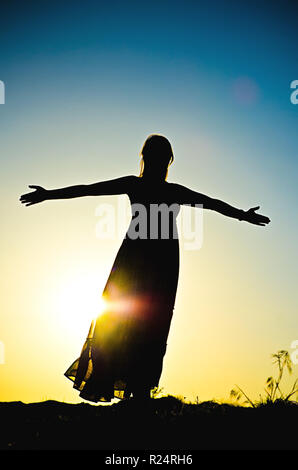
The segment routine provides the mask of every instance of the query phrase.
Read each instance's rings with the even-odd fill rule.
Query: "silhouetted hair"
[[[173,152],[171,145],[167,138],[161,135],[157,134],[153,134],[148,136],[143,146],[140,154],[141,156],[141,164],[140,177],[142,177],[144,172],[144,168],[145,164],[149,166],[152,165],[155,171],[157,171],[164,175],[164,179],[166,179],[168,172],[168,168],[172,163],[174,159]]]

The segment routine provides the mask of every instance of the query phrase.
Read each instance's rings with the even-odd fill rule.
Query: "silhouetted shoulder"
[[[177,183],[166,183],[169,185],[172,197],[174,198],[176,203],[184,205],[204,205],[206,208],[210,206],[211,202],[211,198],[203,194],[193,190],[187,187]]]
[[[124,178],[124,183],[127,189],[126,192],[128,195],[136,190],[140,181],[141,178],[135,175],[129,175],[125,177]]]
[[[190,194],[188,193],[192,190],[190,190],[186,187],[180,184],[176,183],[167,182],[167,186],[168,190],[174,198],[178,200],[176,201],[181,204],[186,203],[186,202],[189,198]]]
[[[87,195],[109,195],[126,194],[130,194],[134,189],[137,176],[132,175],[128,175],[110,180],[103,181],[89,185],[87,187]]]

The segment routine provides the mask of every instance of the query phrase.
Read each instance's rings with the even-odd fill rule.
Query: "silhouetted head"
[[[158,134],[151,134],[146,140],[140,153],[141,157],[141,166],[140,177],[146,176],[153,179],[164,180],[167,178],[168,168],[174,160],[173,151],[170,142],[165,137]]]

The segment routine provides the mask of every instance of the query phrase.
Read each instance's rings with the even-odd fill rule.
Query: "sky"
[[[202,225],[203,237],[200,249],[189,250],[182,239],[180,245],[180,275],[174,313],[160,386],[165,394],[174,394],[190,400],[228,400],[231,389],[237,384],[254,400],[262,393],[266,378],[276,372],[270,355],[283,348],[292,353],[291,345],[298,337],[297,306],[297,140],[298,106],[291,102],[291,82],[298,79],[297,33],[298,11],[294,2],[188,1],[117,2],[85,1],[34,1],[1,3],[0,22],[0,79],[5,85],[5,104],[0,105],[1,212],[2,218],[0,237],[2,274],[0,288],[0,401],[34,402],[49,399],[77,403],[83,401],[63,374],[79,355],[91,321],[98,313],[103,288],[125,231],[108,240],[98,237],[98,206],[111,203],[116,212],[122,203],[127,203],[126,195],[51,201],[30,207],[21,206],[18,199],[32,183],[51,189],[76,184],[86,184],[131,174],[139,175],[140,151],[145,138],[152,133],[164,134],[172,144],[175,160],[169,171],[168,182],[176,182],[245,210],[260,205],[260,212],[272,220],[268,227],[259,227],[231,219],[210,211],[203,211]],[[297,364],[292,374],[297,377]]]

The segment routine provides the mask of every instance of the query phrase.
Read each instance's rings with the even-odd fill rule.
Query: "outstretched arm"
[[[86,196],[111,195],[122,194],[126,194],[129,190],[133,176],[127,176],[115,179],[109,180],[87,185],[78,185],[52,190],[47,190],[40,186],[30,185],[29,188],[35,189],[35,191],[25,194],[20,197],[20,201],[27,206],[39,203],[45,200],[62,199],[67,199]]]
[[[202,205],[204,209],[208,209],[213,210],[222,214],[223,215],[240,220],[243,220],[256,225],[264,226],[270,222],[270,219],[267,217],[256,213],[255,211],[261,207],[259,206],[250,209],[246,211],[234,207],[220,200],[212,198],[203,194],[193,191],[181,185],[177,184],[175,190],[178,198],[177,202],[181,204],[190,205]]]

